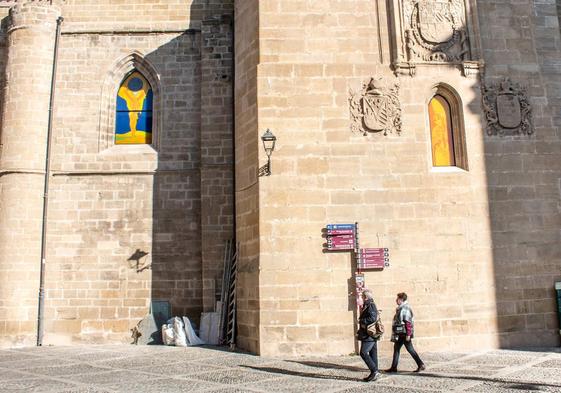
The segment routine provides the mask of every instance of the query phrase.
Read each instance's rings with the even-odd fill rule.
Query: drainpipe
[[[237,197],[236,188],[236,114],[235,110],[236,84],[236,79],[235,34],[235,21],[236,11],[235,13],[236,6],[234,1],[233,8],[231,25],[232,39],[232,63],[231,67],[232,79],[232,100],[231,104],[232,116],[232,156],[233,182],[232,184],[233,208],[232,212],[233,216],[233,243],[234,249],[238,256],[238,261],[240,250],[238,249],[237,234],[237,208],[236,203]],[[237,340],[237,334],[238,330],[237,325],[237,319],[234,313],[234,324],[232,342],[230,343],[231,347],[235,347]],[[236,304],[233,309],[236,310],[237,306]]]
[[[237,249],[236,232],[237,232],[236,199],[236,130],[236,116],[235,109],[236,79],[236,69],[235,46],[235,19],[236,13],[234,4],[232,15],[231,29],[232,33],[232,64],[231,68],[232,78],[232,100],[231,104],[232,116],[232,156],[233,164],[232,162],[233,170],[233,235],[234,245]]]
[[[58,57],[59,42],[61,33],[61,26],[63,21],[63,17],[58,17],[57,23],[52,71],[50,98],[48,113],[47,146],[45,164],[44,190],[43,201],[42,231],[41,238],[41,253],[40,276],[39,288],[38,311],[37,336],[37,346],[42,346],[44,327],[44,291],[45,273],[46,251],[47,220],[48,206],[48,195],[50,175],[50,162],[52,138],[52,131],[56,76]]]

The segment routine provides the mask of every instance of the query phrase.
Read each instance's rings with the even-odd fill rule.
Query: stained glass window
[[[451,119],[451,109],[450,105],[446,99],[440,95],[436,95],[431,100],[429,104],[429,113],[431,133],[432,153],[433,166],[455,166],[456,164],[454,149],[453,130]]]
[[[152,126],[153,94],[151,85],[142,74],[137,71],[133,71],[124,80],[120,86],[117,94],[115,136],[115,144],[151,144],[152,140]]]

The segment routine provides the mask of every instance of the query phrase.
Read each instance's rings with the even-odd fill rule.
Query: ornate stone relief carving
[[[393,0],[392,9],[396,31],[396,56],[394,62],[394,66],[398,74],[404,74],[415,75],[417,64],[461,64],[464,75],[468,76],[476,74],[479,68],[477,42],[471,44],[469,33],[470,29],[474,30],[473,24],[476,20],[473,9],[468,7],[470,0]]]
[[[403,5],[405,24],[405,36],[408,61],[447,62],[459,62],[467,59],[469,48],[468,36],[465,25],[465,12],[463,0],[404,0]]]
[[[350,103],[351,127],[351,131],[367,135],[369,132],[374,133],[383,132],[385,136],[390,132],[401,133],[401,107],[399,99],[399,83],[388,84],[382,79],[371,78],[368,82],[364,83],[360,91],[356,91],[350,90],[349,105]]]
[[[530,135],[534,133],[532,122],[532,112],[525,88],[519,84],[511,81],[505,77],[499,82],[483,86],[483,107],[487,123],[486,128],[487,135],[512,135],[521,134]]]

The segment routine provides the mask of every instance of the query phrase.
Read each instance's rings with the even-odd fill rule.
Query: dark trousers
[[[377,341],[373,340],[371,341],[361,341],[360,355],[363,360],[371,372],[374,373],[378,371],[377,343]]]
[[[400,334],[398,341],[394,342],[393,360],[391,367],[393,369],[397,369],[398,364],[400,355],[400,350],[404,344],[406,349],[416,362],[418,367],[424,364],[423,363],[413,346],[412,341],[406,341],[405,336]]]

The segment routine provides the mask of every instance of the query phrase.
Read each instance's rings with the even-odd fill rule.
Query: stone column
[[[43,201],[44,176],[49,108],[56,27],[56,22],[61,12],[58,0],[20,0],[10,11],[10,19],[7,29],[7,57],[4,96],[2,111],[0,167],[0,345],[31,344],[35,342],[36,331]]]

